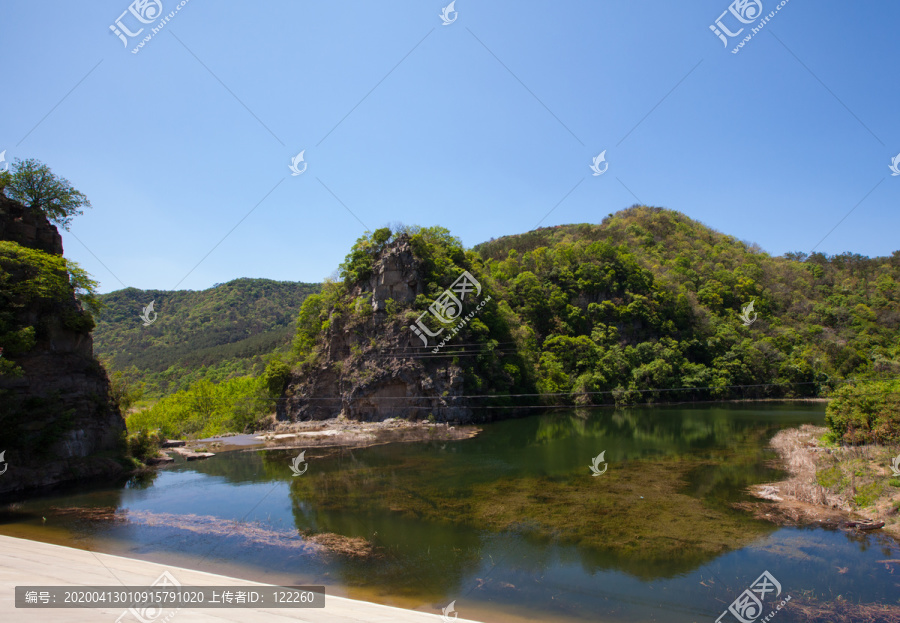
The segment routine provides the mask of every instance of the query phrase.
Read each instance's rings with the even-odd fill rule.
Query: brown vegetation
[[[850,602],[839,596],[828,602],[802,597],[791,600],[791,610],[796,616],[796,620],[806,622],[817,622],[826,621],[830,623],[900,623],[900,606],[880,604]]]
[[[900,450],[888,446],[825,447],[819,442],[827,429],[805,424],[798,429],[785,429],[776,434],[770,443],[778,452],[782,464],[790,475],[783,481],[758,485],[751,488],[752,495],[770,501],[766,503],[742,503],[737,506],[751,511],[758,517],[783,525],[797,525],[815,523],[865,530],[877,527],[878,523],[884,522],[884,531],[900,538],[900,521],[897,510],[900,505],[900,489],[891,478],[887,466],[891,456]]]

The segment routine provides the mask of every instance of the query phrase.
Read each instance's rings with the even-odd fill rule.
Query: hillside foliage
[[[833,400],[829,403],[826,414],[826,422],[834,440],[851,444],[882,443],[900,442],[900,378],[887,381],[874,381],[850,384],[840,388],[835,392]]]
[[[261,376],[243,376],[214,383],[205,379],[191,384],[189,388],[164,397],[150,407],[128,415],[126,421],[129,431],[157,431],[165,438],[202,438],[229,432],[252,432],[256,427],[257,421],[274,409],[274,399],[266,389]]]
[[[754,246],[714,231],[675,211],[637,206],[608,217],[599,225],[560,226],[496,240],[478,246],[501,297],[535,333],[529,354],[535,362],[538,385],[542,394],[560,394],[552,400],[585,403],[761,397],[794,397],[823,395],[849,377],[869,377],[900,372],[897,335],[900,324],[900,253],[873,259],[851,254],[773,257]],[[742,309],[752,302],[755,308],[748,327],[741,318]]]
[[[319,291],[321,285],[260,279],[238,279],[201,291],[164,291],[129,288],[97,296],[105,308],[96,316],[97,324],[94,334],[95,350],[125,387],[119,391],[129,392],[129,385],[143,385],[141,397],[149,402],[183,390],[202,380],[217,382],[246,375],[259,375],[263,370],[268,356],[290,344],[295,333],[294,322],[298,310],[307,296]],[[139,316],[152,300],[158,318],[146,327]]]
[[[280,326],[294,331],[292,345],[268,359],[268,368],[254,367],[260,393],[270,399],[285,387],[292,375],[305,375],[321,363],[330,329],[352,332],[372,315],[371,294],[358,286],[368,279],[383,250],[402,239],[407,241],[424,269],[426,293],[407,306],[387,300],[387,321],[406,328],[466,269],[477,278],[492,300],[485,306],[441,355],[464,370],[466,396],[490,396],[472,406],[621,405],[670,401],[838,396],[828,413],[830,424],[847,441],[896,437],[897,422],[872,419],[873,403],[851,400],[852,389],[840,389],[850,381],[878,381],[900,373],[900,252],[876,259],[849,253],[834,255],[791,253],[775,258],[753,245],[713,230],[675,211],[636,205],[604,219],[602,223],[551,227],[489,241],[468,250],[446,228],[403,226],[379,229],[360,238],[341,265],[338,279],[307,290],[292,330],[288,319]],[[156,338],[150,326],[148,344],[131,352],[124,337],[100,342],[124,364],[143,360],[161,376],[190,379],[175,361],[202,353],[203,343],[179,351],[189,333],[179,327],[180,323]],[[363,370],[355,362],[378,352],[390,358],[398,344],[375,340],[347,357],[345,370]],[[186,305],[184,321],[206,340],[217,314]],[[131,316],[154,295],[147,293],[119,311]]]
[[[50,328],[44,320],[53,312],[61,311],[66,328],[89,332],[95,324],[90,310],[98,311],[100,304],[94,290],[97,284],[76,263],[61,256],[26,247],[11,241],[0,241],[0,348],[0,374],[16,376],[21,374],[21,369],[15,362],[16,356],[30,351],[38,340],[46,337]],[[71,299],[72,289],[87,309],[80,309]]]

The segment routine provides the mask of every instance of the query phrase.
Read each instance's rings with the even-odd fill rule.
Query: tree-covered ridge
[[[96,317],[97,326],[94,333],[96,352],[110,363],[114,370],[129,373],[133,381],[146,382],[145,395],[151,399],[180,390],[201,379],[219,381],[233,377],[261,372],[265,356],[289,344],[294,334],[293,322],[300,307],[307,296],[319,291],[321,285],[243,278],[200,291],[166,291],[129,288],[98,296],[104,308]],[[145,327],[138,315],[152,300],[158,317],[151,325]]]
[[[896,330],[900,319],[900,252],[889,258],[867,258],[856,255],[772,257],[755,247],[714,231],[675,211],[637,206],[608,217],[599,225],[560,226],[494,240],[476,247],[495,281],[499,295],[535,334],[526,353],[537,361],[535,371],[542,394],[575,392],[555,399],[585,403],[609,402],[610,393],[619,400],[759,396],[811,396],[848,376],[900,371]],[[758,318],[746,327],[740,317],[742,307],[752,302]],[[713,390],[664,393],[647,391],[707,387]],[[777,387],[733,388],[729,385],[770,385]]]
[[[269,358],[265,371],[248,393],[254,406],[245,413],[223,396],[216,426],[260,416],[259,406],[279,395],[298,404],[327,404],[330,416],[404,378],[408,400],[433,400],[416,388],[423,375],[437,379],[452,369],[461,371],[465,391],[448,399],[448,404],[465,399],[471,408],[571,404],[580,405],[740,398],[825,396],[848,380],[872,378],[900,372],[897,335],[900,322],[900,252],[889,258],[867,258],[852,254],[772,257],[755,246],[715,231],[677,212],[637,206],[608,217],[600,224],[546,228],[485,243],[469,251],[443,227],[388,227],[360,237],[341,265],[338,281],[328,281],[300,305],[292,347]],[[180,389],[203,377],[215,380],[261,370],[241,367],[247,359],[224,359],[220,366],[238,366],[224,375],[219,367],[192,373],[170,361],[203,356],[205,343],[215,354],[273,336],[272,330],[242,339],[239,322],[246,300],[222,286],[200,293],[144,293],[128,302],[126,311],[133,333],[149,343],[142,356],[155,365],[157,378],[180,378]],[[409,328],[463,271],[473,274],[491,300],[439,354],[424,348]],[[410,269],[399,283],[415,283],[416,293],[403,300],[379,299],[375,292],[391,257],[390,271]],[[194,401],[206,399],[198,387],[159,406],[156,419],[192,412]],[[162,295],[211,295],[204,308],[179,299],[185,318],[173,318],[174,328],[161,333],[162,320],[173,302]],[[161,319],[145,330],[135,316],[154,297]],[[178,349],[191,335],[183,326],[197,333],[193,348]],[[231,322],[224,327],[208,326],[220,318]],[[337,394],[321,397],[327,387],[338,387]],[[273,295],[259,296],[264,311]],[[235,341],[219,343],[219,335],[235,336]],[[427,417],[427,408],[404,416]],[[426,314],[431,330],[441,328]],[[755,310],[741,313],[751,301]],[[249,318],[269,317],[258,311]]]
[[[872,259],[850,254],[772,257],[756,246],[715,231],[677,212],[639,205],[609,216],[599,225],[558,226],[494,240],[467,251],[444,228],[410,228],[396,233],[385,229],[360,239],[342,265],[341,282],[326,285],[321,296],[309,299],[299,315],[293,361],[317,362],[333,326],[351,327],[371,312],[366,293],[359,288],[382,253],[403,236],[408,234],[416,257],[426,268],[427,294],[420,294],[412,306],[388,308],[409,325],[463,269],[471,271],[493,297],[492,305],[470,325],[466,339],[479,353],[468,366],[456,350],[443,355],[466,369],[467,395],[538,392],[533,404],[598,404],[754,397],[795,397],[825,395],[847,379],[900,371],[897,335],[900,322],[900,254]],[[364,350],[350,357],[374,356]]]

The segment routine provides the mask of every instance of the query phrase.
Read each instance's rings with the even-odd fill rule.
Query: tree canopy
[[[83,214],[82,207],[92,207],[89,199],[81,192],[74,188],[68,180],[53,173],[49,166],[36,159],[15,159],[9,171],[4,173],[0,182],[0,192],[10,199],[20,202],[36,212],[43,214],[54,223],[67,230],[74,216]]]

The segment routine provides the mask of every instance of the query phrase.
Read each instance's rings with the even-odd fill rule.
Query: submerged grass
[[[630,461],[594,478],[586,468],[583,474],[485,477],[483,469],[450,477],[441,475],[440,461],[432,457],[415,457],[387,471],[362,466],[291,483],[295,497],[326,511],[345,513],[370,512],[374,509],[432,522],[449,522],[479,528],[495,533],[518,533],[535,540],[575,545],[587,552],[584,561],[598,567],[619,567],[641,577],[661,577],[684,572],[724,552],[739,548],[775,528],[727,508],[714,508],[686,491],[688,472],[718,465],[715,461],[688,457]]]

